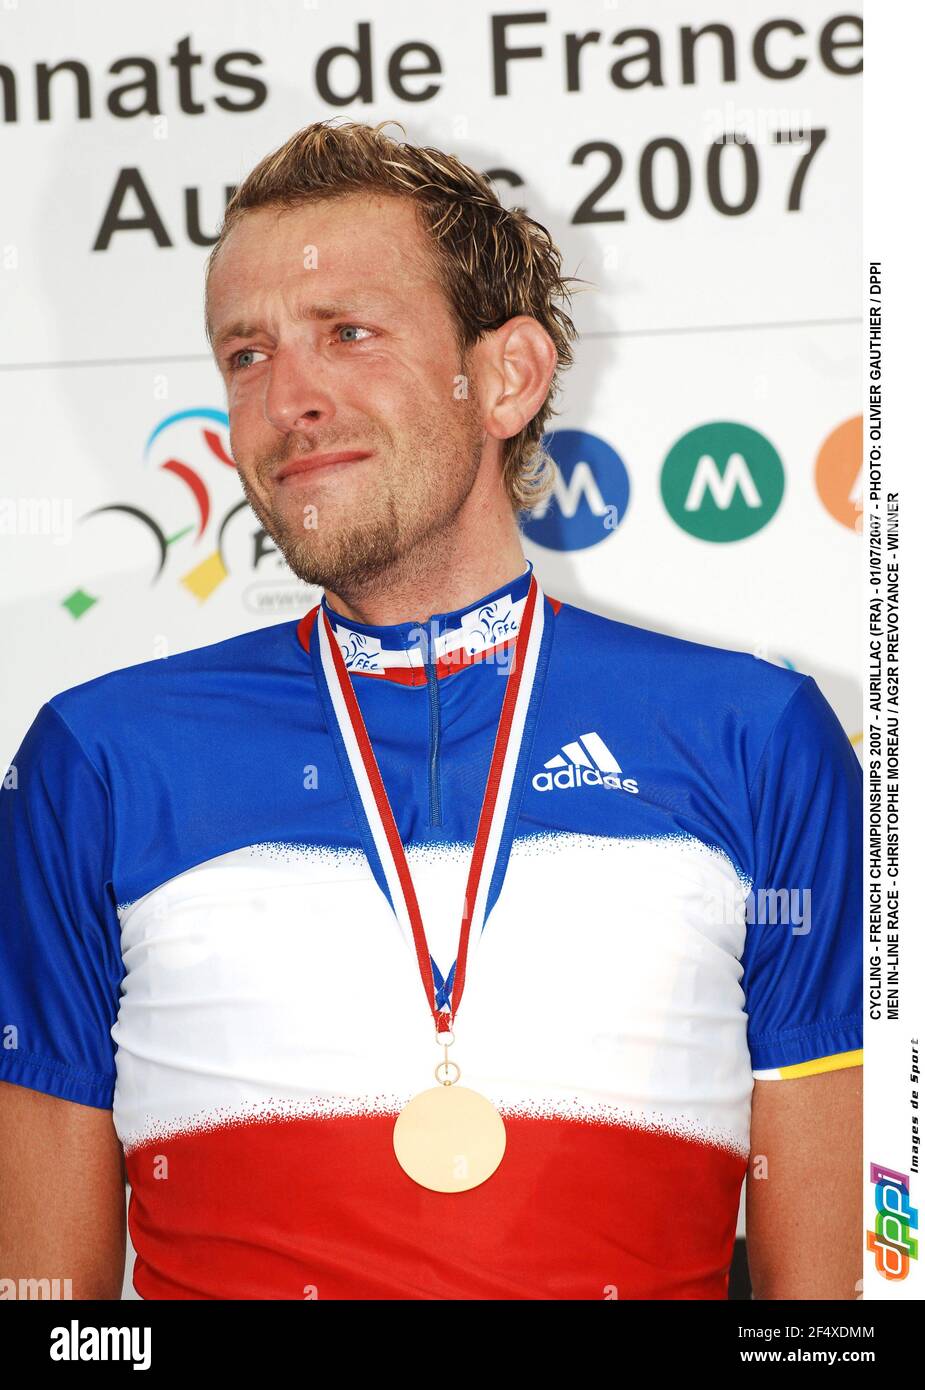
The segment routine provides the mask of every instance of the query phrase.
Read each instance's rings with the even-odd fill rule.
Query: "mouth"
[[[372,453],[362,450],[346,450],[333,452],[309,454],[297,457],[289,461],[278,470],[274,477],[275,484],[282,486],[293,486],[312,478],[321,472],[369,458]]]

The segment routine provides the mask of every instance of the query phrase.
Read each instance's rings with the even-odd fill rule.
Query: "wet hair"
[[[572,277],[562,277],[562,256],[546,228],[518,208],[505,209],[488,179],[453,156],[435,148],[411,145],[383,134],[384,128],[397,122],[384,121],[375,126],[354,122],[325,121],[308,125],[259,162],[238,185],[227,206],[218,238],[207,261],[206,290],[216,258],[235,225],[250,211],[266,207],[293,208],[310,201],[370,192],[413,198],[430,245],[435,273],[453,312],[461,358],[483,336],[518,315],[529,315],[542,325],[554,344],[558,361],[545,402],[518,434],[503,442],[503,478],[513,509],[527,511],[548,497],[554,479],[554,464],[540,443],[560,387],[560,373],[573,363],[571,345],[578,334],[569,313]]]

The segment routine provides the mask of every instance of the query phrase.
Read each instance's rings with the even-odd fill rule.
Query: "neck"
[[[432,537],[403,556],[372,582],[351,591],[325,589],[326,600],[334,611],[357,622],[378,626],[407,622],[425,623],[434,614],[452,612],[479,601],[484,595],[508,583],[524,571],[526,562],[512,513],[507,526],[502,513],[497,527],[485,526],[477,539],[467,535],[458,528],[448,535]]]

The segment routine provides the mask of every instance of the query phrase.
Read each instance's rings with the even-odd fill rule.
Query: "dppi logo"
[[[107,514],[121,515],[144,527],[155,541],[155,567],[151,583],[156,583],[164,572],[174,548],[183,540],[197,548],[205,536],[211,522],[215,523],[214,540],[204,557],[199,558],[180,575],[179,583],[201,603],[209,598],[229,575],[226,534],[231,521],[248,506],[237,486],[235,500],[223,515],[216,516],[212,493],[202,475],[187,462],[170,455],[157,469],[183,484],[187,505],[191,504],[195,520],[169,534],[149,512],[134,503],[115,502],[94,509],[80,519],[84,523]],[[216,426],[228,429],[228,414],[217,409],[200,408],[181,411],[167,416],[156,425],[146,441],[144,456],[148,458],[155,443],[172,427],[192,422],[203,422],[199,433],[210,460],[236,473],[234,461],[229,455]],[[76,620],[100,602],[99,597],[78,586],[61,602]],[[267,555],[278,556],[278,550],[259,525],[253,537],[252,569]],[[257,607],[281,607],[278,583],[251,587],[274,591],[275,601],[270,603],[248,590]],[[303,606],[302,592],[305,586],[300,586],[297,604]]]
[[[522,529],[530,539],[546,548],[567,551],[586,549],[607,539],[622,522],[627,511],[630,492],[629,478],[623,461],[613,448],[597,436],[582,431],[566,429],[553,432],[543,438],[543,445],[557,466],[554,489],[550,499],[526,515]]]
[[[870,1179],[875,1185],[875,1202],[877,1213],[873,1229],[866,1232],[866,1250],[874,1252],[876,1270],[887,1280],[901,1280],[907,1278],[911,1259],[918,1259],[918,1241],[909,1233],[918,1227],[918,1210],[911,1205],[909,1191],[909,1176],[871,1163]]]

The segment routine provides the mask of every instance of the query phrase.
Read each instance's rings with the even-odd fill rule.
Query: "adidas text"
[[[612,789],[623,790],[634,794],[638,793],[638,785],[636,779],[619,776],[613,773],[601,773],[596,769],[571,765],[554,771],[542,771],[535,774],[531,782],[535,789],[542,792],[557,790],[575,789],[583,786],[599,785]]]

